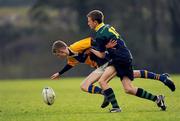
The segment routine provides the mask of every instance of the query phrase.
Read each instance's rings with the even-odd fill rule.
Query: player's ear
[[[52,54],[55,55],[57,54],[58,50],[56,49],[52,49]]]
[[[99,24],[97,20],[94,20],[94,24],[95,23],[98,25]]]

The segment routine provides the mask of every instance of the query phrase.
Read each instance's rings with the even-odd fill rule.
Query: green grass
[[[104,97],[98,95],[94,95],[85,93],[80,90],[79,86],[83,78],[65,78],[57,81],[53,81],[45,79],[23,80],[6,80],[0,81],[0,121],[171,121],[180,121],[180,89],[180,76],[173,76],[174,81],[177,87],[176,91],[172,93],[169,89],[159,82],[151,80],[146,80],[136,79],[133,83],[137,86],[142,87],[147,90],[155,94],[164,94],[166,97],[167,111],[163,112],[158,109],[155,103],[142,99],[132,96],[125,94],[122,88],[120,81],[116,78],[111,81],[110,84],[113,88],[116,94],[119,104],[122,108],[123,112],[119,113],[108,113],[108,108],[104,109],[100,109],[100,105]],[[41,92],[43,87],[48,86],[53,88],[57,96],[54,104],[51,106],[46,105],[42,100]]]

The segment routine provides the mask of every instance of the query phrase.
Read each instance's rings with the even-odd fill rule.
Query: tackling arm
[[[107,53],[98,51],[92,48],[91,51],[93,53],[98,57],[101,58],[105,58],[106,54],[109,54]],[[113,46],[114,48],[117,44],[117,40],[115,40],[111,39],[105,46],[106,48],[110,48],[114,49]]]
[[[94,49],[91,49],[91,52],[95,54],[97,57],[101,58],[105,58],[105,52],[101,52]]]

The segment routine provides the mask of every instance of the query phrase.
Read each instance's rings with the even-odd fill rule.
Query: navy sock
[[[141,75],[141,79],[142,78],[155,79],[163,82],[166,78],[166,76],[158,74],[151,72],[150,72],[146,70],[140,70]]]
[[[102,89],[97,86],[93,85],[90,85],[88,88],[88,92],[94,94],[103,94],[103,93]]]

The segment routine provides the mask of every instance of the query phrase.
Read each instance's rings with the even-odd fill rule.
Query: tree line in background
[[[87,25],[87,21],[86,14],[93,9],[98,9],[104,12],[105,16],[105,23],[108,23],[114,26],[121,34],[125,39],[128,46],[132,52],[134,59],[134,69],[145,69],[152,70],[156,72],[161,72],[180,73],[180,68],[178,68],[180,60],[180,0],[141,0],[143,1],[135,0],[111,0],[111,3],[107,0],[78,0],[74,1],[70,0],[38,0],[33,2],[31,7],[28,10],[24,18],[18,18],[10,22],[5,21],[2,25],[0,17],[0,78],[28,78],[47,77],[62,68],[66,61],[56,59],[51,53],[51,45],[55,40],[60,39],[70,44],[83,38],[89,36],[90,31]],[[84,76],[92,70],[83,65],[81,65],[65,75],[68,76]],[[25,18],[24,22],[18,22]]]

